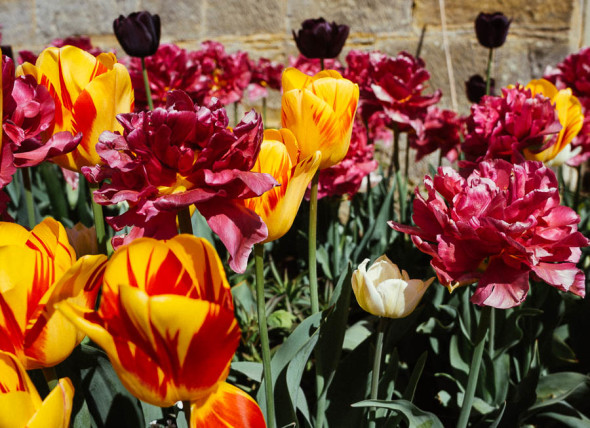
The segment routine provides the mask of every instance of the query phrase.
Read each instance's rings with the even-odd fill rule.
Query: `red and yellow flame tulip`
[[[240,340],[240,330],[234,315],[232,297],[222,264],[214,248],[206,240],[189,235],[179,235],[167,241],[160,241],[150,238],[140,238],[118,249],[106,265],[101,304],[98,311],[92,311],[69,301],[60,302],[56,308],[104,349],[124,386],[139,399],[158,406],[169,406],[178,401],[190,401],[195,414],[204,411],[197,418],[215,417],[224,419],[226,426],[242,426],[240,417],[257,422],[251,426],[265,426],[262,414],[255,402],[224,383],[229,371],[230,363]],[[240,396],[225,402],[228,394]]]
[[[244,201],[247,208],[254,211],[262,218],[268,229],[268,236],[264,242],[269,242],[277,239],[284,235],[291,227],[307,188],[319,166],[322,154],[318,151],[314,154],[303,159],[300,152],[299,146],[292,132],[285,128],[280,130],[271,129],[264,131],[264,139],[256,162],[252,171],[262,173],[267,173],[274,177],[280,185],[264,193],[258,197],[248,199]]]
[[[281,116],[282,126],[292,131],[299,143],[302,158],[306,158],[315,154],[318,150],[322,153],[322,157],[319,169],[324,169],[339,163],[346,155],[349,146],[353,123],[359,97],[359,86],[342,77],[338,72],[331,70],[325,70],[318,73],[314,76],[309,76],[294,68],[288,68],[284,71],[282,79],[283,91]]]
[[[534,153],[525,148],[524,152],[526,159],[552,163],[558,165],[566,161],[572,156],[570,148],[570,144],[574,137],[578,134],[582,127],[584,118],[581,104],[570,88],[559,90],[550,82],[544,79],[537,79],[530,82],[525,88],[531,90],[533,96],[537,94],[541,94],[551,99],[555,106],[562,129],[557,136],[557,140],[554,144],[538,153]]]
[[[61,48],[49,47],[40,54],[35,65],[26,63],[19,67],[16,74],[29,74],[34,76],[38,83],[47,87],[54,99],[56,107],[54,124],[47,132],[47,137],[61,131],[69,131],[74,135],[80,132],[84,135],[79,145],[73,152],[53,158],[54,162],[67,169],[79,171],[82,166],[92,166],[101,162],[95,148],[99,135],[104,131],[123,131],[116,119],[116,114],[133,112],[134,95],[130,77],[126,68],[117,62],[115,55],[111,53],[101,53],[96,57],[85,51],[73,46],[65,46]]]
[[[52,219],[46,219],[30,232],[17,224],[0,222],[0,270],[2,277],[0,284],[0,349],[16,355],[27,370],[36,368],[53,366],[64,360],[85,336],[61,314],[54,311],[53,305],[61,299],[70,298],[85,307],[94,307],[106,256],[86,256],[76,261],[76,255],[68,241],[65,230],[61,224]]]
[[[67,378],[60,379],[57,386],[52,390],[46,398],[42,401],[35,387],[24,368],[16,357],[9,353],[0,351],[0,428],[68,428],[72,409],[74,390],[71,380]]]

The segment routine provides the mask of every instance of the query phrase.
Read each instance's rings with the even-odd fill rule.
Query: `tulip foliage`
[[[2,57],[0,168],[0,427],[285,427],[587,426],[590,421],[590,349],[585,328],[590,319],[586,297],[590,264],[590,190],[587,181],[590,146],[590,48],[582,49],[530,80],[507,82],[492,74],[493,51],[500,50],[520,22],[499,12],[474,16],[474,37],[489,53],[488,70],[472,70],[462,110],[450,109],[446,94],[432,84],[428,62],[418,55],[349,49],[344,44],[356,28],[319,18],[306,20],[292,35],[300,54],[285,64],[228,50],[218,41],[206,40],[196,49],[165,42],[167,22],[144,10],[118,17],[112,27],[123,50],[117,55],[92,45],[89,37],[58,39],[40,53],[20,52],[21,66],[6,56]],[[98,245],[104,226],[108,248]]]

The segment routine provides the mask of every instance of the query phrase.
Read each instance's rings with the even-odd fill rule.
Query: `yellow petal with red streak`
[[[73,385],[69,378],[62,378],[57,385],[49,394],[45,399],[37,412],[30,420],[26,428],[68,428],[70,423],[74,390]]]

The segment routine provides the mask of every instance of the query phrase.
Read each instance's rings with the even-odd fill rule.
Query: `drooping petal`
[[[191,427],[229,427],[252,428],[265,428],[266,426],[262,412],[257,404],[250,396],[240,389],[228,383],[224,382],[219,384],[215,392],[203,399],[195,401],[191,404]]]

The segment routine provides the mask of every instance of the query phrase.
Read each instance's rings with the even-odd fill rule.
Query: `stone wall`
[[[422,27],[427,26],[422,54],[432,75],[431,87],[443,89],[443,106],[450,107],[450,87],[442,40],[439,0],[284,0],[95,0],[76,2],[65,0],[0,0],[0,23],[3,28],[3,44],[11,44],[16,49],[41,50],[51,39],[73,35],[90,35],[94,44],[104,48],[119,48],[112,32],[112,22],[118,15],[145,9],[160,15],[162,23],[162,40],[195,49],[202,40],[213,39],[224,43],[228,51],[247,50],[252,57],[264,56],[284,62],[297,52],[290,33],[306,18],[321,16],[351,26],[351,34],[341,58],[351,49],[380,50],[392,55],[403,49],[415,54]],[[590,40],[588,28],[584,25],[589,14],[586,0],[445,0],[448,37],[460,110],[466,113],[468,106],[463,89],[463,82],[472,74],[485,72],[487,51],[478,45],[473,32],[473,20],[480,11],[502,11],[513,20],[506,45],[497,52],[494,73],[498,85],[527,81],[540,75],[547,65],[554,64]],[[277,120],[276,114],[270,118]]]

